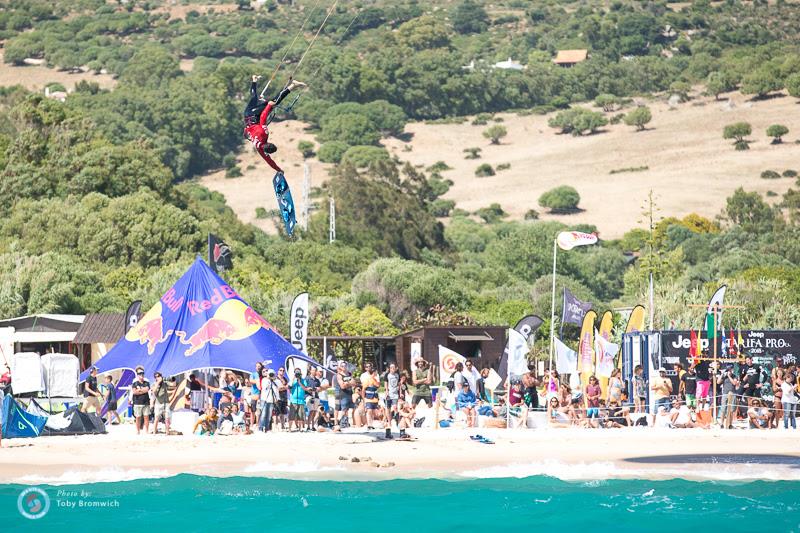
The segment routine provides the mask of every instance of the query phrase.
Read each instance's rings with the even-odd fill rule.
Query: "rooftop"
[[[554,63],[559,64],[572,64],[584,61],[588,58],[588,50],[584,49],[575,49],[573,50],[559,50],[555,59],[554,58]]]

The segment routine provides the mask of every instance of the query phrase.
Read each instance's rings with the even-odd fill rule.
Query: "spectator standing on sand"
[[[253,424],[257,424],[260,419],[260,408],[261,402],[259,401],[260,393],[260,389],[259,385],[262,378],[264,367],[263,362],[257,362],[255,365],[255,371],[250,374],[250,388],[251,386],[249,401],[249,407]]]
[[[360,379],[362,386],[362,395],[366,412],[366,421],[368,429],[374,429],[375,410],[377,409],[379,400],[378,395],[378,390],[380,386],[380,378],[372,363],[368,361],[365,365],[365,372],[361,375]]]
[[[696,398],[697,386],[697,375],[695,366],[690,366],[688,370],[683,373],[680,379],[681,382],[680,387],[684,394],[686,406],[690,408],[695,408],[697,404]]]
[[[149,431],[150,402],[149,398],[150,384],[144,377],[144,370],[139,370],[136,377],[131,386],[131,390],[133,397],[132,403],[136,426],[138,436],[143,425],[146,435]]]
[[[172,411],[170,404],[170,400],[176,389],[176,383],[169,384],[160,372],[154,372],[155,382],[153,385],[154,407],[154,421],[153,434],[157,433],[160,418],[163,416],[165,423],[165,435],[169,435],[171,421]]]
[[[593,374],[589,379],[589,383],[586,389],[587,403],[586,417],[591,425],[593,419],[599,419],[599,402],[601,395],[601,388],[599,384],[599,380]]]
[[[330,395],[329,397],[330,381],[325,377],[325,372],[321,368],[317,368],[315,373],[316,377],[320,384],[319,389],[319,396],[321,405],[326,413],[330,413],[332,409],[329,402]]]
[[[474,367],[473,362],[469,359],[467,359],[464,364],[464,368],[463,373],[464,378],[469,385],[471,391],[475,394],[477,399],[478,387],[478,383],[481,379],[480,372]]]
[[[99,400],[102,396],[98,389],[97,368],[93,366],[90,371],[90,374],[87,378],[84,385],[84,399],[80,409],[83,412],[87,412],[89,407],[93,407],[98,415],[101,413],[101,408]]]
[[[279,383],[273,370],[264,368],[262,371],[262,376],[259,387],[260,389],[260,418],[258,422],[258,429],[266,433],[272,429],[273,412],[279,399]]]
[[[721,393],[720,423],[724,429],[730,428],[733,416],[736,411],[736,391],[739,385],[739,381],[734,374],[732,365],[728,365],[723,372],[720,373]]]
[[[633,382],[634,396],[634,404],[635,412],[647,413],[646,396],[646,382],[643,376],[643,369],[642,365],[635,365]]]
[[[308,389],[308,385],[306,381],[302,376],[302,372],[298,367],[294,371],[294,377],[289,385],[290,394],[289,405],[289,427],[291,432],[292,423],[293,421],[298,431],[303,431],[305,418],[305,400]]]
[[[385,438],[391,438],[391,423],[394,417],[397,412],[397,408],[400,397],[399,392],[400,375],[398,371],[396,363],[390,363],[389,367],[383,378],[385,385],[385,393],[386,417]]]
[[[788,429],[790,424],[792,429],[796,429],[796,413],[798,402],[796,387],[792,374],[787,374],[781,382],[781,390],[782,394],[781,398],[783,410],[783,421],[784,429]]]
[[[708,359],[702,359],[692,365],[696,374],[697,382],[696,392],[697,404],[697,408],[700,410],[708,410],[710,403],[710,391],[711,381],[710,379],[711,373]]]
[[[307,421],[307,426],[310,431],[315,431],[315,422],[317,410],[320,404],[319,394],[320,396],[321,381],[318,379],[316,370],[312,367],[308,366],[306,380],[308,387],[308,393],[306,399]]]
[[[348,423],[352,423],[354,405],[352,397],[354,388],[356,384],[347,368],[346,361],[339,361],[337,369],[337,373],[334,379],[334,388],[336,404],[335,421],[336,426],[340,426],[344,417]]]
[[[121,423],[121,420],[117,411],[118,407],[116,387],[110,374],[105,376],[106,387],[104,392],[107,409],[107,422],[111,424],[117,425]],[[116,416],[116,423],[111,419]]]
[[[285,368],[281,367],[278,370],[276,378],[278,383],[278,387],[279,395],[276,407],[273,411],[273,416],[279,420],[281,425],[281,429],[285,430],[289,412],[288,409],[288,394],[289,384]]]
[[[653,379],[650,389],[654,391],[656,412],[659,412],[659,407],[663,406],[665,411],[669,409],[670,405],[670,396],[672,393],[672,383],[670,379],[666,377],[666,370],[663,366],[658,369],[659,375]]]
[[[431,369],[424,359],[417,359],[412,382],[415,387],[415,391],[411,403],[414,408],[421,400],[425,401],[427,406],[432,406],[432,399],[431,388],[432,380]]]

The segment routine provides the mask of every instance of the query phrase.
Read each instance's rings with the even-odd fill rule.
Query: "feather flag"
[[[728,353],[728,349],[726,336],[725,335],[724,328],[721,328],[720,343],[721,356],[723,357],[727,357]]]
[[[741,355],[743,352],[743,343],[744,341],[742,336],[741,329],[740,328],[738,332],[737,345],[737,354]]]
[[[689,357],[692,358],[697,357],[699,352],[698,345],[699,340],[697,334],[693,329],[690,333],[690,338]]]

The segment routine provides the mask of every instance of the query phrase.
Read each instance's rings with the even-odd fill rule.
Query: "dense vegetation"
[[[666,2],[596,2],[500,0],[487,12],[472,0],[433,4],[404,0],[341,3],[296,75],[312,84],[290,115],[308,121],[321,145],[301,147],[306,156],[339,163],[325,188],[337,201],[337,242],[327,244],[327,212],[316,213],[301,240],[271,237],[238,221],[221,196],[198,186],[191,177],[228,165],[241,146],[240,113],[250,73],[269,74],[285,53],[289,62],[277,83],[294,67],[326,12],[307,0],[288,5],[268,1],[263,8],[188,13],[185,19],[174,18],[154,1],[131,1],[119,6],[99,0],[21,0],[0,3],[0,29],[7,64],[42,57],[51,68],[104,70],[118,77],[118,86],[109,92],[82,82],[63,104],[14,87],[0,90],[0,316],[42,312],[82,312],[123,309],[133,297],[152,303],[203,248],[207,231],[222,235],[234,248],[236,269],[227,274],[246,299],[280,327],[285,327],[287,307],[296,291],[311,290],[316,310],[312,332],[387,333],[413,324],[452,321],[510,324],[529,311],[548,317],[552,239],[565,225],[539,221],[533,208],[526,222],[507,222],[501,206],[488,206],[472,216],[441,197],[450,186],[435,167],[423,171],[394,162],[377,143],[384,136],[401,135],[408,119],[433,119],[506,110],[562,110],[550,124],[564,133],[590,134],[607,123],[602,113],[570,104],[593,100],[606,111],[616,110],[631,95],[662,92],[684,98],[691,84],[703,83],[714,96],[737,88],[758,98],[783,88],[800,97],[799,9],[784,2],[696,1],[679,9]],[[621,239],[559,255],[558,280],[597,308],[643,302],[649,272],[657,279],[657,326],[674,319],[679,326],[698,325],[684,304],[701,302],[722,280],[733,284],[732,298],[748,307],[743,326],[800,326],[800,227],[800,191],[790,190],[775,208],[753,193],[738,190],[717,221],[694,216],[657,222],[653,231],[633,230]],[[567,187],[553,191],[539,202],[548,209],[575,209],[580,199]],[[589,48],[589,59],[567,70],[551,62],[557,49]],[[649,108],[638,108],[625,115],[626,123],[643,130],[650,119]],[[749,129],[734,124],[724,135],[746,149]],[[490,65],[511,56],[527,66],[523,71],[498,71]],[[485,131],[490,142],[501,142],[506,129],[495,124]],[[287,46],[307,16],[306,34],[292,48]],[[179,59],[194,59],[190,73],[181,71]],[[768,135],[779,140],[786,130],[773,127]],[[453,215],[446,227],[436,218]]]

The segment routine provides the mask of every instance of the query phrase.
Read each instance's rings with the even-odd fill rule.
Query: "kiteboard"
[[[280,213],[283,220],[286,231],[289,236],[292,236],[294,228],[296,224],[296,216],[294,204],[290,189],[283,172],[276,172],[273,181],[273,185]]]

